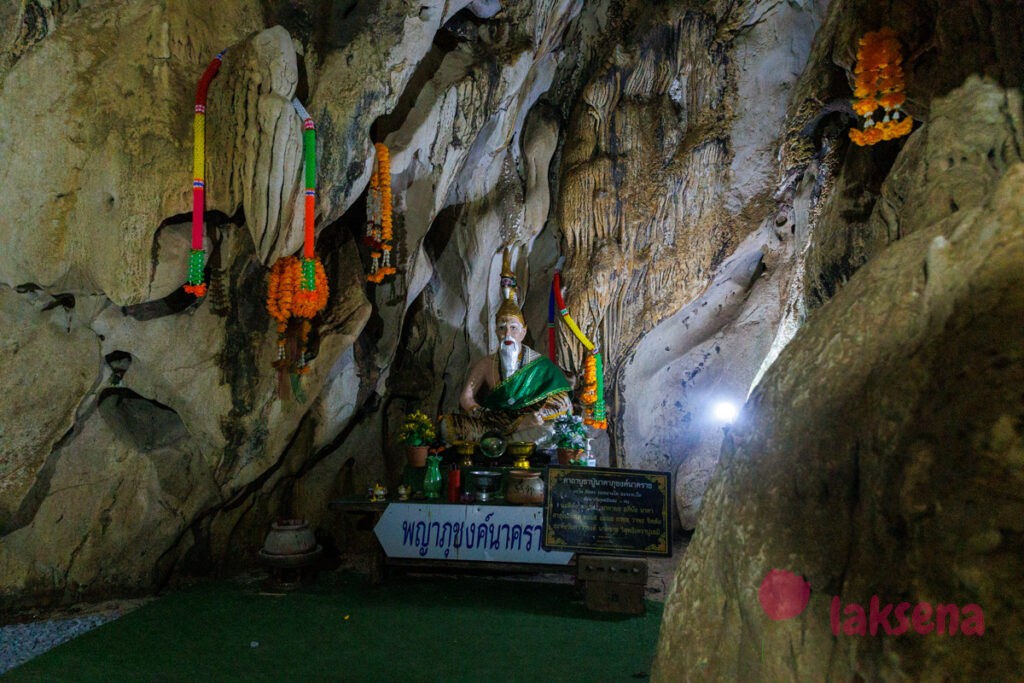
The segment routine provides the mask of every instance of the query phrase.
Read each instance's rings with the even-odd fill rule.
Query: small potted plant
[[[554,439],[558,452],[558,460],[560,465],[569,465],[571,461],[581,459],[586,446],[587,432],[582,417],[573,415],[563,415],[554,421]]]
[[[435,440],[435,431],[433,423],[427,415],[419,409],[407,415],[399,433],[399,441],[405,445],[409,466],[424,468],[430,444]]]

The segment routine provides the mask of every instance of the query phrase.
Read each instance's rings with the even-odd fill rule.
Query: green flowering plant
[[[419,410],[417,410],[407,415],[399,433],[399,441],[405,445],[414,446],[425,446],[429,445],[434,441],[436,434],[433,423],[427,415]]]
[[[586,448],[587,430],[583,423],[582,417],[573,415],[564,415],[557,418],[554,422],[554,436],[556,447],[562,449],[577,450]]]

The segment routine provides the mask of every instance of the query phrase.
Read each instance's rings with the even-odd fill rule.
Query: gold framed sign
[[[546,549],[639,556],[671,556],[671,497],[670,473],[610,468],[569,467],[550,466],[548,471],[543,520],[543,544]]]

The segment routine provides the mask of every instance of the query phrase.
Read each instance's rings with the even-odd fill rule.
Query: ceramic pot
[[[579,460],[584,454],[584,449],[566,449],[560,448],[557,450],[558,458],[558,463],[561,465],[569,465],[571,460]]]
[[[292,556],[299,555],[304,555],[313,551],[318,547],[314,533],[303,519],[284,519],[273,523],[265,539],[262,551],[268,555]]]
[[[428,446],[410,446],[406,445],[406,452],[408,464],[413,467],[424,467],[426,464],[426,459],[428,454],[429,448]]]
[[[535,470],[516,469],[509,472],[509,479],[505,497],[507,502],[522,505],[542,505],[544,501],[545,483],[540,472]]]

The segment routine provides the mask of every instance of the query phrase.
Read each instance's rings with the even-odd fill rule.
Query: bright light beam
[[[739,413],[739,409],[734,403],[726,401],[720,401],[715,403],[712,409],[712,414],[716,420],[723,423],[730,424],[735,421]]]

